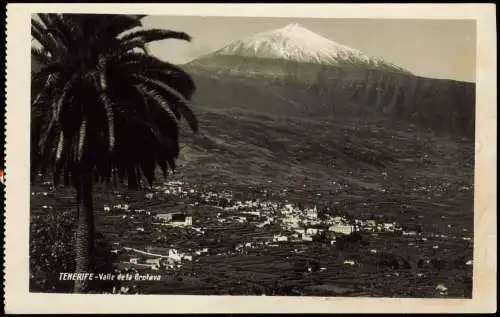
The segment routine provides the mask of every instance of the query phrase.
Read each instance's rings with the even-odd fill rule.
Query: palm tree
[[[142,177],[152,184],[158,165],[166,177],[169,169],[174,170],[179,151],[179,119],[185,118],[192,130],[197,132],[197,120],[190,108],[190,99],[195,90],[195,86],[190,76],[177,66],[157,59],[148,53],[147,44],[154,41],[169,39],[191,40],[190,36],[182,32],[158,29],[142,29],[141,16],[92,14],[39,14],[32,21],[32,37],[39,43],[38,47],[32,47],[32,58],[40,67],[32,76],[32,95],[31,158],[32,174],[51,172],[55,187],[59,184],[61,174],[70,179],[72,186],[76,189],[77,205],[77,220],[75,260],[76,272],[91,272],[93,268],[94,240],[94,220],[92,190],[95,177],[108,184],[115,177],[128,181],[130,187],[137,187]],[[74,292],[89,292],[89,282],[75,282]]]

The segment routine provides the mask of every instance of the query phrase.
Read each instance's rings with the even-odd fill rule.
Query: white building
[[[167,222],[171,220],[172,218],[172,214],[170,213],[158,213],[160,214],[156,214],[155,217],[156,218],[159,220],[161,220]]]
[[[130,258],[129,262],[133,264],[138,264],[138,258]]]
[[[316,235],[318,233],[318,229],[316,228],[307,228],[305,232],[308,235]]]
[[[354,226],[350,225],[332,225],[334,226],[330,226],[328,230],[331,232],[341,233],[346,235],[350,234],[355,231],[355,230]]]
[[[340,216],[335,216],[333,219],[333,220],[335,223],[339,223],[342,222],[342,217]]]
[[[242,249],[243,247],[243,245],[241,244],[239,244],[235,246],[235,250],[238,251]],[[200,251],[196,251],[197,256],[198,255],[201,255],[201,252]]]
[[[352,266],[356,264],[355,261],[351,260],[345,260],[344,263],[346,265],[348,265]]]
[[[260,216],[260,211],[247,211],[242,213],[247,214],[248,214],[256,216]]]
[[[287,236],[279,235],[274,235],[273,240],[275,242],[277,242],[288,241],[288,237]]]
[[[316,219],[318,218],[318,214],[316,210],[308,210],[306,216],[308,217],[306,218],[312,219]]]
[[[394,229],[394,224],[392,223],[384,223],[383,225],[385,230],[390,231]]]
[[[180,262],[182,260],[183,254],[179,254],[177,250],[175,249],[170,249],[169,252],[169,259],[174,260],[172,261]]]
[[[120,205],[113,206],[117,209],[121,209],[127,211],[128,211],[129,207],[129,205],[127,204],[122,204],[124,205],[118,204]]]
[[[436,286],[436,290],[442,295],[445,295],[447,293],[448,289],[444,284],[439,284]]]
[[[155,218],[165,223],[171,223],[172,225],[181,226],[191,226],[192,224],[192,216],[188,216],[182,213],[160,213],[155,215]]]
[[[208,248],[204,248],[196,251],[194,252],[198,255],[201,255],[202,253],[206,253],[208,252]]]
[[[410,231],[406,232],[408,231],[404,231],[403,230],[402,235],[407,236],[413,236],[417,235],[417,232],[415,231]]]
[[[367,226],[370,227],[376,227],[376,223],[375,220],[367,220],[366,223]]]
[[[160,260],[159,258],[155,258],[153,259],[147,259],[146,262],[148,264],[150,264],[158,266],[160,265]]]
[[[305,241],[311,241],[313,240],[311,236],[305,234],[303,235],[302,236],[302,240]]]

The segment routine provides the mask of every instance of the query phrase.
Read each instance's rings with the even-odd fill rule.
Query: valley
[[[355,124],[351,121],[321,121],[288,117],[282,118],[234,110],[199,110],[198,115],[203,128],[200,137],[184,133],[178,172],[163,182],[158,172],[158,180],[152,187],[136,192],[121,188],[109,189],[99,184],[94,188],[98,230],[117,251],[116,268],[122,272],[161,274],[163,281],[134,281],[122,287],[125,293],[158,294],[215,294],[415,297],[469,297],[471,292],[473,227],[473,144],[458,137],[440,137],[405,122],[377,120]],[[361,228],[362,242],[341,248],[334,238],[305,240],[300,234],[294,237],[295,225],[288,229],[287,203],[300,208],[328,209],[331,217],[342,217],[353,223],[374,220],[375,228]],[[34,195],[32,199],[32,215],[40,215],[50,207],[70,211],[75,194],[71,190],[58,189],[54,192],[46,190],[48,195]],[[136,265],[129,262],[139,255],[125,248],[167,255],[172,248],[192,258],[154,269],[149,265]],[[188,213],[193,219],[193,225],[163,226],[153,219],[156,213]],[[399,231],[379,229],[377,223],[393,223]],[[445,293],[435,290],[440,283],[449,288]],[[307,212],[299,210],[296,217],[307,219]],[[275,241],[276,235],[288,237],[286,241]],[[255,218],[245,215],[246,211],[259,213]]]

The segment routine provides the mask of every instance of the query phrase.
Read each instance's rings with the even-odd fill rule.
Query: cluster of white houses
[[[263,228],[269,225],[275,225],[278,231],[263,239],[259,238],[252,242],[241,242],[233,251],[241,251],[247,248],[252,248],[258,245],[277,246],[281,243],[292,242],[304,242],[313,241],[314,237],[323,233],[334,244],[338,235],[349,235],[356,231],[379,232],[392,232],[400,230],[406,235],[418,235],[413,231],[403,231],[394,223],[379,223],[374,220],[355,220],[351,221],[341,216],[324,215],[320,220],[318,208],[301,208],[290,203],[281,203],[257,199],[242,201],[234,201],[231,192],[224,191],[220,193],[206,192],[198,196],[201,200],[189,206],[198,206],[200,202],[205,203],[220,210],[214,220],[220,224],[253,222],[257,228]],[[132,257],[129,262],[136,265],[145,266],[154,269],[179,267],[182,261],[192,261],[193,256],[200,256],[209,251],[205,249],[194,251],[190,254],[181,253],[174,249],[168,250],[168,254],[163,255],[137,250],[132,251],[142,253],[142,257]],[[186,227],[204,233],[205,228],[193,228],[193,217],[190,213],[182,212],[157,213],[141,210],[142,212],[154,217],[154,224],[163,226]],[[184,195],[195,191],[190,189],[184,189],[182,182],[169,182],[160,188],[165,193]],[[129,211],[129,206],[124,204],[112,206],[114,210]],[[110,212],[109,206],[104,209]],[[134,210],[136,214],[139,210]]]
[[[191,226],[192,224],[192,216],[188,215],[185,213],[159,213],[155,215],[155,219],[159,221],[160,222],[156,224],[175,226]]]
[[[312,208],[307,208],[303,210],[293,206],[292,204],[286,204],[282,210],[282,228],[296,232],[292,236],[295,238],[301,238],[306,241],[311,241],[313,236],[323,232],[325,229],[331,232],[341,234],[348,235],[357,230],[356,225],[350,224],[348,220],[342,217],[338,216],[333,217],[329,215],[326,215],[325,219],[318,219],[318,211],[316,207]]]

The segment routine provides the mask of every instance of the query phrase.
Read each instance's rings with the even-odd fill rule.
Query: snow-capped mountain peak
[[[316,63],[328,65],[350,64],[352,65],[390,68],[400,71],[406,71],[401,68],[392,64],[386,62],[379,58],[368,56],[360,51],[349,47],[328,39],[305,28],[296,23],[291,23],[282,28],[269,31],[262,32],[238,41],[231,43],[213,54],[217,56],[231,55],[249,57],[280,59],[297,62]]]

